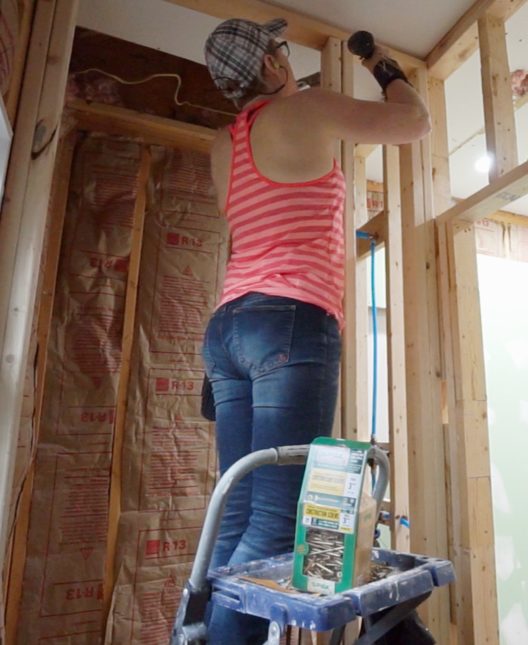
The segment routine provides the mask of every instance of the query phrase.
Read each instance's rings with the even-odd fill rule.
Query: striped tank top
[[[307,182],[291,183],[275,182],[263,176],[255,165],[250,144],[250,129],[258,113],[269,101],[265,100],[252,105],[238,115],[236,121],[230,128],[233,147],[231,174],[225,210],[231,237],[231,251],[219,306],[250,292],[293,298],[321,307],[334,316],[343,328],[344,252],[343,217],[345,186],[343,174],[336,162],[330,172],[319,178]]]

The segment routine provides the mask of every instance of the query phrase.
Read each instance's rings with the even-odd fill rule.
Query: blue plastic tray
[[[393,571],[384,578],[341,593],[327,596],[270,588],[242,578],[247,577],[271,580],[278,583],[291,577],[293,554],[288,554],[268,559],[255,561],[233,567],[222,567],[210,572],[208,577],[212,584],[214,601],[223,606],[240,612],[258,616],[277,622],[282,629],[287,625],[297,626],[314,631],[324,631],[334,629],[353,621],[358,616],[368,616],[382,610],[431,592],[434,588],[448,584],[454,580],[454,570],[450,561],[381,549],[373,549],[372,562],[390,567]]]

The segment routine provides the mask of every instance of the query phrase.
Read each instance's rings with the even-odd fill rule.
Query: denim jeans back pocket
[[[260,374],[289,362],[295,319],[295,304],[262,304],[237,308],[233,312],[233,339],[237,358],[241,366],[250,370],[255,374]]]

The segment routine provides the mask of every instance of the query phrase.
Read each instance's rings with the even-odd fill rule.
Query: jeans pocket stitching
[[[259,375],[263,374],[284,365],[288,363],[290,356],[295,321],[296,305],[287,304],[267,305],[254,305],[246,307],[239,307],[233,310],[233,341],[239,363],[249,370],[253,370]],[[241,341],[241,335],[239,329],[239,316],[236,314],[256,312],[262,313],[265,311],[271,312],[288,313],[292,314],[288,318],[288,325],[284,332],[284,336],[281,340],[281,345],[274,354],[273,358],[268,360],[264,365],[257,366],[244,354]]]

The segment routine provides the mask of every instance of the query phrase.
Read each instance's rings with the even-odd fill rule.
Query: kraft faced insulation
[[[141,260],[124,438],[121,516],[109,520],[120,525],[116,561],[117,580],[104,641],[103,598],[111,466],[117,390],[121,367],[121,346],[133,216],[137,193],[141,148],[137,143],[93,135],[86,138],[75,152],[51,328],[41,427],[37,455],[17,642],[68,645],[168,643],[182,584],[188,576],[216,471],[212,425],[199,415],[203,367],[200,351],[204,327],[214,305],[225,262],[225,226],[215,208],[206,155],[153,147]]]

